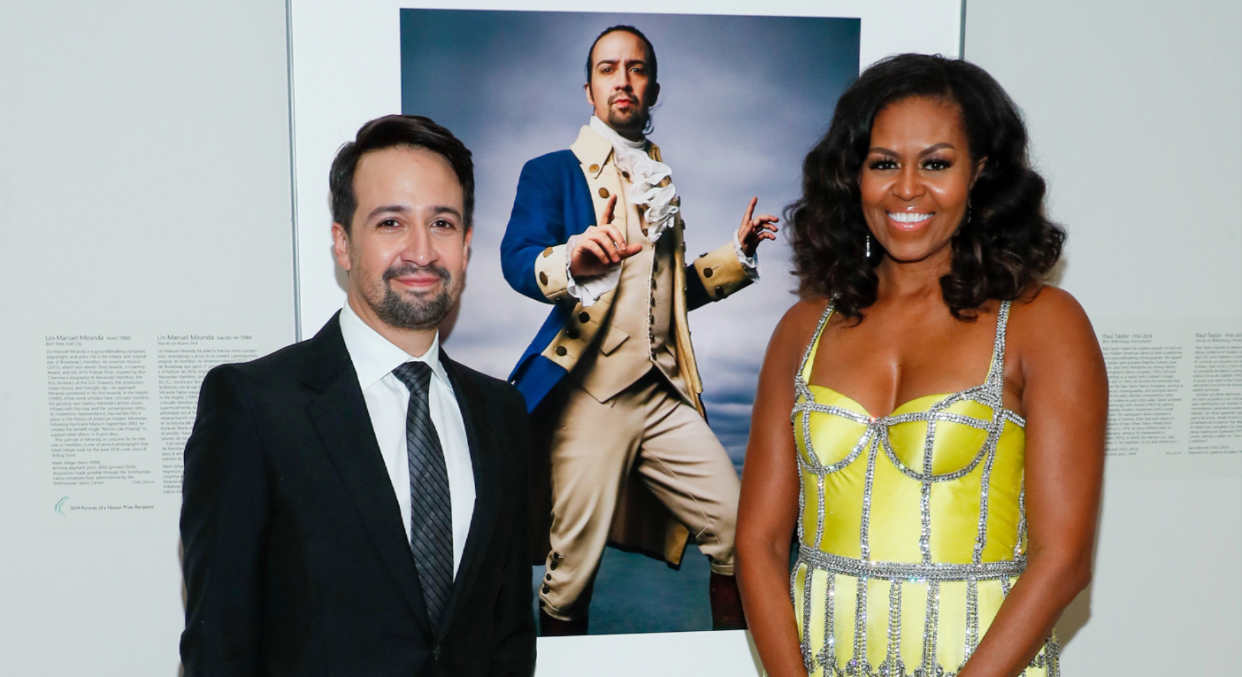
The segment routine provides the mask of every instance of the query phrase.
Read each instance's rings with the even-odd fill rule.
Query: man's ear
[[[334,245],[333,250],[336,261],[345,271],[350,271],[351,267],[350,251],[349,246],[349,236],[344,227],[339,224],[334,222],[331,227]]]
[[[473,228],[469,228],[465,233],[463,246],[465,254],[465,260],[468,264],[471,252],[470,248],[473,234]]]
[[[588,104],[594,107],[595,104],[589,80],[584,86],[585,94]]]

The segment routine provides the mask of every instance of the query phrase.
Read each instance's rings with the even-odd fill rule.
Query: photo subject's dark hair
[[[466,231],[472,226],[475,187],[471,152],[448,130],[426,117],[406,115],[389,115],[367,122],[358,130],[355,140],[341,146],[331,166],[329,178],[331,212],[334,222],[340,224],[349,234],[358,200],[354,188],[354,177],[359,160],[365,153],[397,147],[421,148],[443,156],[452,167],[463,190],[464,224]]]
[[[804,159],[802,196],[784,211],[790,230],[799,295],[804,298],[832,298],[837,313],[858,320],[878,296],[875,269],[885,251],[873,238],[871,259],[865,257],[868,229],[861,206],[860,173],[869,151],[872,125],[877,114],[887,106],[910,97],[926,97],[954,103],[960,111],[972,162],[987,158],[970,194],[968,216],[951,238],[952,258],[951,271],[940,279],[943,298],[955,318],[967,319],[989,299],[1014,300],[1037,287],[1060,258],[1066,232],[1046,217],[1044,207],[1045,181],[1032,167],[1028,157],[1027,134],[1019,109],[990,74],[969,62],[919,54],[902,54],[885,59],[868,68],[840,97],[828,131]]]
[[[638,28],[628,25],[614,25],[601,32],[592,43],[587,55],[585,69],[586,83],[591,83],[593,67],[593,51],[598,42],[607,35],[617,32],[627,32],[641,39],[645,45],[649,61],[646,65],[650,74],[650,79],[652,83],[658,82],[658,64],[656,54],[652,43]]]

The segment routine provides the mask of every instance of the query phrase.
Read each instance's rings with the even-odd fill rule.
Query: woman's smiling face
[[[860,174],[860,192],[865,219],[872,234],[895,262],[913,262],[951,257],[950,240],[966,214],[970,190],[986,158],[972,162],[967,135],[957,103],[938,98],[910,97],[889,104],[877,114],[872,126],[870,149]]]

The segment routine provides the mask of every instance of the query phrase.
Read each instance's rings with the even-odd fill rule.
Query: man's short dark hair
[[[338,151],[330,169],[330,205],[334,222],[340,224],[349,234],[357,205],[357,198],[354,187],[354,177],[359,160],[365,153],[397,147],[421,148],[442,155],[453,168],[463,192],[463,220],[466,231],[471,228],[474,205],[474,178],[471,152],[448,130],[426,117],[407,115],[389,115],[369,121],[358,130],[355,140],[344,144]]]
[[[658,70],[656,53],[650,40],[636,27],[628,25],[616,25],[606,29],[596,37],[588,51],[585,68],[586,80],[589,85],[591,81],[593,68],[593,51],[598,42],[604,37],[615,32],[627,32],[641,39],[645,45],[649,61],[647,66],[652,84],[658,82],[657,76]]]

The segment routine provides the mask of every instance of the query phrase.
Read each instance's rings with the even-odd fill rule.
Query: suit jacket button
[[[598,193],[601,198],[607,198],[611,195],[605,187],[600,187]]]
[[[593,173],[598,172],[600,168],[598,164],[593,164],[589,166],[589,171]]]
[[[707,278],[708,278],[712,277],[713,273],[713,269],[709,267],[703,269],[703,276]]]
[[[550,593],[550,587],[546,585],[543,585],[541,589],[544,595]]]
[[[585,312],[581,312],[578,316],[579,322],[584,324],[589,322],[591,318],[590,317],[589,313]]]
[[[577,340],[579,337],[579,333],[575,328],[570,328],[566,330],[566,337],[572,340]]]
[[[567,349],[563,346],[557,346],[554,351],[556,355],[564,357],[567,353]]]
[[[433,649],[433,657],[437,662],[440,658],[441,652],[441,646],[437,644]]]
[[[539,277],[540,283],[545,286],[548,284],[548,278],[546,272],[540,272]]]
[[[723,297],[725,292],[725,290],[723,286],[717,286],[715,290],[716,296],[719,297]]]
[[[554,559],[549,565],[549,569],[554,570],[560,565],[558,561]]]
[[[546,258],[547,257],[553,254],[553,247],[548,247],[542,252],[542,256]]]

